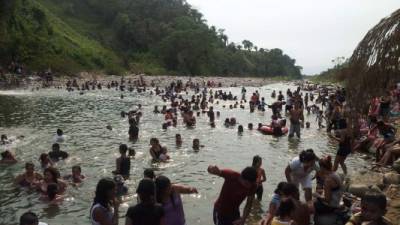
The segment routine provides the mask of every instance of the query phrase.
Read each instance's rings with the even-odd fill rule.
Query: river
[[[155,105],[161,106],[165,104],[160,97],[148,93],[125,92],[125,99],[120,99],[120,92],[113,90],[92,91],[80,96],[77,91],[69,93],[64,90],[54,89],[46,89],[33,92],[26,90],[0,91],[0,134],[6,134],[10,137],[24,135],[24,139],[15,142],[11,147],[20,162],[16,165],[0,167],[0,224],[15,225],[23,212],[31,210],[39,215],[42,221],[55,225],[89,224],[89,210],[98,180],[103,177],[111,176],[111,171],[115,169],[115,160],[118,156],[118,147],[120,143],[126,143],[137,150],[137,154],[131,163],[131,179],[127,181],[129,188],[129,195],[120,209],[120,224],[124,224],[124,216],[128,206],[136,203],[135,190],[145,168],[154,168],[157,174],[167,175],[172,181],[196,187],[200,194],[183,196],[187,224],[198,224],[205,225],[212,224],[212,214],[213,204],[219,193],[223,179],[208,174],[206,170],[209,164],[218,165],[222,168],[231,168],[239,171],[245,167],[251,165],[252,157],[258,154],[263,158],[263,167],[266,171],[267,181],[264,185],[263,201],[255,203],[251,218],[252,223],[259,220],[267,208],[274,189],[279,182],[285,180],[284,169],[291,158],[295,156],[303,149],[312,148],[320,155],[335,153],[337,144],[328,138],[325,131],[318,129],[314,115],[306,115],[306,121],[311,121],[311,129],[302,129],[302,138],[290,140],[286,136],[278,138],[264,135],[255,130],[247,130],[247,124],[251,122],[256,129],[258,122],[266,123],[270,121],[271,111],[249,113],[248,104],[244,110],[239,108],[231,109],[221,106],[235,103],[227,101],[214,106],[214,111],[221,111],[221,116],[216,121],[216,128],[210,128],[206,114],[201,114],[194,129],[189,129],[182,125],[182,118],[178,122],[178,126],[165,131],[160,127],[164,120],[163,115],[151,113]],[[62,174],[70,173],[72,165],[80,165],[87,178],[82,186],[77,188],[69,186],[63,203],[56,207],[41,202],[36,192],[21,189],[12,184],[14,177],[23,172],[24,162],[31,161],[35,163],[36,169],[40,170],[38,158],[41,153],[50,151],[53,137],[57,128],[62,128],[68,139],[61,145],[61,149],[70,153],[70,158],[57,164]],[[120,116],[120,112],[134,108],[138,103],[143,106],[143,115],[140,125],[140,140],[135,143],[128,143],[128,122]],[[150,137],[158,137],[162,145],[166,145],[172,159],[170,163],[152,164],[148,151]],[[285,93],[287,88],[296,88],[288,84],[276,83],[257,88],[247,88],[247,98],[253,91],[258,90],[267,103],[271,103],[270,93],[274,90],[281,90]],[[236,116],[238,123],[245,127],[244,135],[237,135],[237,128],[227,128],[223,126],[224,118]],[[353,155],[347,161],[350,173],[368,163]],[[197,154],[190,148],[194,138],[199,138],[204,147]],[[179,149],[175,145],[175,133],[181,133],[184,144]],[[240,97],[241,88],[221,88]],[[114,127],[111,131],[105,128],[108,124]]]

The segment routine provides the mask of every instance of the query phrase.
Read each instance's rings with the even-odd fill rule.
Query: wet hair
[[[38,217],[35,213],[31,212],[27,212],[25,213],[20,216],[19,225],[35,225],[39,223],[39,221]]]
[[[39,160],[43,162],[45,159],[49,157],[50,156],[46,153],[42,153],[39,158]]]
[[[136,192],[139,196],[139,197],[142,202],[146,202],[150,201],[154,198],[155,194],[156,187],[154,181],[149,179],[142,179],[139,183]]]
[[[251,129],[249,130],[253,129],[253,124],[251,123],[248,124],[248,129]]]
[[[246,180],[252,183],[255,183],[257,178],[257,172],[255,168],[253,167],[246,167],[241,173],[241,177],[245,180]]]
[[[63,131],[61,129],[57,129],[57,131],[56,132],[58,136],[59,136],[63,135]]]
[[[239,125],[238,128],[238,132],[240,132],[240,133],[244,131],[242,130],[244,130],[242,125]]]
[[[55,149],[60,150],[60,145],[58,143],[54,143],[52,146],[52,150],[54,150]]]
[[[319,162],[320,167],[325,169],[329,171],[332,171],[332,167],[333,167],[332,163],[332,159],[331,156],[327,156],[325,157],[320,159]]]
[[[151,143],[159,144],[159,140],[156,138],[151,138],[150,140],[150,144]]]
[[[34,164],[31,162],[26,162],[25,165],[25,169],[29,167],[30,166],[34,168]]]
[[[49,185],[48,183],[47,190],[47,195],[50,200],[53,200],[54,199],[58,192],[58,185],[55,183],[50,183]]]
[[[93,205],[98,204],[99,204],[108,209],[110,209],[109,208],[111,204],[111,199],[108,199],[108,193],[113,190],[116,186],[115,182],[112,179],[108,178],[102,178],[98,183],[96,187],[95,196],[93,203]]]
[[[385,195],[381,193],[375,192],[368,192],[362,197],[361,202],[362,203],[367,204],[371,204],[375,205],[380,209],[385,210],[387,206],[387,200]]]
[[[289,183],[285,183],[282,187],[282,189],[281,190],[283,195],[288,196],[293,196],[298,194],[299,193],[299,189],[298,188],[295,184]]]
[[[181,134],[176,134],[175,136],[176,138],[181,137]]]
[[[11,153],[7,150],[1,153],[1,157],[4,159],[8,157],[10,157]]]
[[[262,161],[262,159],[259,155],[255,155],[253,158],[252,166],[254,166],[252,167],[256,166],[256,164]]]
[[[155,179],[155,177],[154,170],[150,169],[145,169],[143,175],[144,173],[144,177],[147,178],[151,179]]]
[[[162,129],[166,130],[168,128],[168,124],[167,123],[163,123],[162,125]]]
[[[81,172],[81,167],[78,165],[76,165],[72,167],[72,170],[76,169],[77,170],[80,172]]]
[[[50,168],[46,168],[43,173],[44,175],[47,172],[51,174],[53,178],[52,182],[57,183],[58,183],[58,178],[60,177],[60,173],[59,172],[56,168],[52,167],[48,167]]]
[[[305,150],[304,152],[304,150],[300,153],[299,158],[300,158],[300,162],[304,163],[305,162],[310,162],[316,160],[317,158],[313,150],[312,149],[309,149]]]
[[[229,124],[230,121],[229,118],[226,118],[225,120],[225,124]]]
[[[122,154],[126,154],[126,153],[128,150],[128,148],[126,144],[120,144],[119,148],[119,152]]]
[[[171,186],[171,183],[169,179],[165,176],[158,176],[155,181],[156,189],[156,199],[158,203],[162,204],[162,200],[164,193],[165,192],[167,188]],[[175,203],[173,196],[173,195],[170,196],[172,204],[174,207],[176,206]]]
[[[4,134],[1,135],[1,140],[7,140],[7,136]]]
[[[284,217],[288,216],[290,217],[292,213],[293,213],[295,209],[295,205],[292,199],[288,198],[289,199],[284,199],[281,201],[277,211],[276,216],[281,217],[281,218]]]
[[[280,195],[282,192],[283,187],[288,183],[286,182],[280,182],[277,186],[277,187],[274,191],[274,193]]]

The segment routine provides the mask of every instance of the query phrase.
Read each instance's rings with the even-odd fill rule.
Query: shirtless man
[[[300,107],[299,103],[296,103],[294,109],[290,110],[290,125],[289,138],[292,138],[294,135],[295,132],[298,138],[300,138],[300,130],[301,124],[304,124],[304,118],[303,111]],[[301,122],[300,124],[300,120]]]

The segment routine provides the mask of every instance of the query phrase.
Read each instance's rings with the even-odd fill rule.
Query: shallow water
[[[112,90],[93,91],[80,96],[78,92],[68,93],[64,90],[49,89],[34,92],[18,90],[14,91],[0,92],[0,134],[4,133],[10,136],[24,135],[26,137],[7,147],[15,153],[20,162],[14,166],[0,167],[0,224],[12,225],[17,223],[19,217],[23,212],[31,210],[39,214],[42,221],[55,225],[90,224],[88,215],[96,184],[100,178],[110,176],[115,167],[115,159],[118,155],[118,147],[120,143],[128,143],[128,122],[120,117],[120,112],[134,108],[138,103],[143,105],[143,115],[140,125],[140,138],[138,142],[128,144],[136,149],[137,154],[131,163],[131,179],[127,181],[129,188],[129,195],[120,209],[120,224],[124,224],[124,216],[128,206],[137,202],[134,192],[138,182],[142,177],[144,168],[155,168],[157,174],[167,175],[172,181],[196,187],[200,194],[183,196],[187,224],[212,224],[212,214],[213,204],[219,193],[223,179],[207,174],[206,170],[208,165],[215,164],[223,168],[231,168],[239,171],[245,167],[251,165],[252,157],[257,154],[263,158],[263,166],[267,175],[267,181],[264,185],[263,201],[255,203],[250,222],[258,221],[267,208],[273,191],[277,184],[285,179],[284,169],[290,159],[306,148],[312,148],[320,155],[329,153],[334,154],[336,150],[336,143],[328,139],[325,130],[318,130],[314,115],[306,115],[306,120],[311,122],[311,129],[302,129],[302,138],[290,140],[286,136],[279,138],[263,135],[255,130],[251,131],[247,130],[247,124],[251,122],[256,128],[258,123],[270,122],[271,111],[250,113],[247,104],[245,110],[224,108],[221,106],[235,103],[220,101],[220,105],[214,105],[215,111],[221,111],[221,117],[216,119],[216,128],[210,128],[206,114],[202,114],[197,120],[197,127],[191,130],[183,126],[181,117],[176,128],[170,128],[166,131],[161,130],[164,115],[151,113],[155,105],[163,106],[164,102],[158,96],[150,96],[148,92],[139,94],[126,92],[124,99],[120,99],[120,92]],[[39,171],[39,154],[50,151],[54,133],[57,128],[62,128],[67,137],[66,143],[61,144],[61,149],[70,153],[70,159],[56,164],[62,174],[69,173],[73,165],[79,164],[87,178],[80,188],[68,187],[65,201],[58,207],[50,207],[38,200],[39,195],[34,192],[20,189],[12,184],[13,178],[23,171],[24,162],[33,161]],[[167,147],[172,160],[168,163],[152,164],[148,152],[150,137],[158,137],[161,143]],[[258,90],[268,103],[271,103],[270,94],[274,89],[284,91],[291,86],[287,84],[273,84],[258,88],[247,88],[247,98],[253,91]],[[224,118],[236,116],[238,122],[246,128],[242,136],[237,135],[237,127],[227,128],[223,127]],[[368,164],[357,156],[352,155],[347,161],[351,172]],[[198,138],[205,147],[196,153],[190,148],[193,138]],[[175,133],[181,133],[184,143],[180,149],[175,146]],[[239,97],[241,88],[225,88]],[[113,127],[112,131],[106,129],[107,124]],[[1,151],[6,147],[0,146]]]

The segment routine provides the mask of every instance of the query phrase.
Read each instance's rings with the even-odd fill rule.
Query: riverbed
[[[172,127],[164,131],[161,126],[164,121],[163,115],[152,113],[155,104],[161,106],[165,104],[160,97],[146,93],[124,92],[125,99],[120,98],[121,92],[107,89],[91,91],[81,95],[77,91],[71,92],[54,88],[36,91],[26,90],[0,91],[0,134],[6,134],[10,137],[25,136],[8,147],[17,157],[19,164],[0,168],[0,224],[15,225],[22,213],[29,210],[37,213],[45,223],[60,225],[89,224],[89,211],[97,182],[101,177],[111,177],[118,154],[118,144],[126,143],[137,151],[136,157],[131,162],[131,177],[127,182],[129,194],[120,208],[120,224],[124,224],[124,216],[128,206],[136,203],[135,189],[142,176],[144,168],[154,168],[157,174],[163,174],[175,182],[196,187],[200,194],[183,196],[187,224],[211,225],[213,204],[220,191],[223,179],[208,174],[206,170],[210,164],[239,171],[245,167],[250,166],[254,155],[260,155],[263,159],[263,167],[266,171],[267,181],[264,185],[263,201],[255,203],[249,224],[257,222],[267,209],[274,189],[279,182],[285,180],[284,170],[290,159],[297,155],[301,150],[311,148],[320,156],[327,154],[335,155],[337,143],[329,139],[325,130],[318,129],[315,115],[305,115],[306,121],[311,122],[311,128],[302,130],[302,138],[289,140],[287,136],[277,137],[263,135],[256,130],[247,130],[247,123],[253,123],[256,129],[258,123],[269,123],[271,115],[270,108],[265,112],[257,111],[250,113],[247,104],[245,109],[236,108],[228,109],[233,101],[221,101],[214,105],[214,111],[221,111],[221,116],[216,118],[216,128],[211,128],[206,114],[201,114],[197,119],[196,128],[185,128],[180,117],[176,128]],[[39,200],[39,193],[22,189],[12,184],[14,177],[23,172],[24,163],[30,161],[34,162],[39,171],[39,154],[50,151],[53,137],[57,128],[61,128],[66,136],[66,142],[61,144],[61,149],[70,153],[70,158],[56,164],[63,175],[69,173],[73,165],[80,165],[87,178],[81,187],[68,186],[65,200],[60,206],[49,206]],[[138,104],[142,105],[143,116],[140,123],[140,138],[135,144],[128,141],[128,122],[120,116],[120,112],[134,109]],[[149,152],[149,139],[156,136],[168,149],[171,159],[169,163],[152,164]],[[247,98],[257,89],[270,105],[273,101],[270,97],[272,90],[281,90],[285,93],[288,88],[294,89],[296,87],[285,83],[277,83],[255,88],[247,87]],[[369,163],[354,155],[347,160],[350,173],[362,168]],[[245,127],[243,135],[238,135],[237,127],[227,128],[222,125],[226,117],[236,117],[237,121]],[[192,150],[191,146],[193,138],[199,138],[201,144],[206,146],[196,153]],[[235,88],[218,88],[232,93],[240,98],[241,87]],[[175,136],[178,132],[182,135],[183,145],[179,148],[175,146]],[[189,98],[194,92],[190,92],[183,97]],[[105,129],[108,124],[113,130]],[[6,147],[0,146],[2,152]]]

